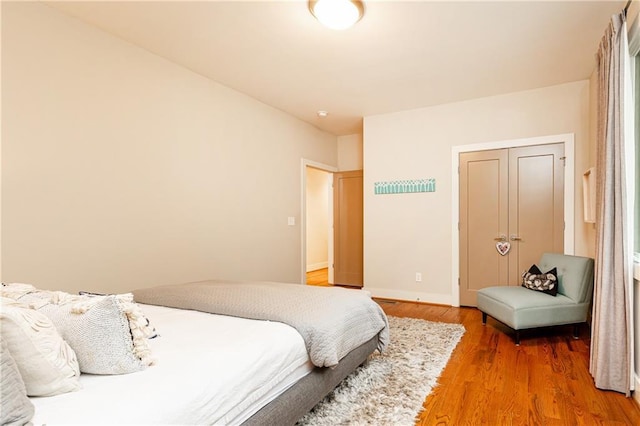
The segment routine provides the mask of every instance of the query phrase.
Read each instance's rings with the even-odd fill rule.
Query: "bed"
[[[340,381],[364,362],[374,350],[383,349],[388,339],[388,326],[383,312],[365,291],[310,287],[291,284],[208,281],[134,291],[136,303],[158,334],[147,341],[154,361],[152,365],[134,373],[113,375],[81,374],[79,380],[82,389],[54,396],[30,398],[35,407],[34,424],[221,424],[240,425],[293,424],[335,387]],[[278,311],[285,310],[295,317],[293,321],[281,317]],[[337,338],[341,341],[327,350],[325,341]],[[321,327],[305,328],[309,322],[317,321]],[[355,328],[356,332],[344,338],[339,335]],[[376,322],[359,330],[360,322]],[[365,305],[366,315],[359,313],[360,305]],[[310,321],[298,323],[300,315]],[[319,319],[326,314],[332,318],[326,320]],[[283,308],[294,304],[294,309]]]

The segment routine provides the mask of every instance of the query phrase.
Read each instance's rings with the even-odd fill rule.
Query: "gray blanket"
[[[259,320],[267,320],[285,323],[293,327],[303,336],[312,364],[321,367],[335,366],[349,352],[377,335],[379,336],[378,350],[383,351],[389,340],[389,330],[386,316],[378,304],[373,301],[368,292],[348,289],[265,282],[233,282],[216,280],[141,289],[133,292],[135,301],[140,303],[200,311]]]

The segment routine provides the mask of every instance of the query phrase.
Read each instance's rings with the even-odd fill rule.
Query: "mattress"
[[[77,424],[240,424],[299,380],[313,370],[302,337],[294,328],[279,322],[260,321],[140,304],[160,336],[149,340],[156,364],[140,372],[115,376],[81,375],[80,380],[83,388],[79,391],[46,398],[32,398],[36,411],[33,421],[34,425]]]

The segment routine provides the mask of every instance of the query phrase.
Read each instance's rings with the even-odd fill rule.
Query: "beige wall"
[[[365,288],[380,296],[447,304],[452,303],[452,240],[458,236],[452,234],[451,188],[452,146],[571,133],[575,134],[575,217],[575,254],[586,255],[592,252],[593,242],[588,238],[587,225],[582,220],[582,174],[589,164],[589,81],[580,81],[552,87],[383,115],[365,117],[364,124],[365,215],[364,221]],[[373,182],[421,178],[436,178],[436,193],[381,195],[373,195]],[[415,282],[415,272],[422,272],[423,282]]]
[[[340,136],[337,138],[338,160],[338,168],[340,171],[361,170],[363,169],[363,139],[362,134],[352,134],[354,135]]]
[[[286,114],[62,14],[41,3],[3,3],[2,24],[2,262],[2,280],[31,282],[41,287],[69,290],[123,291],[138,287],[211,278],[256,279],[299,282],[303,272],[300,258],[301,158],[337,167],[336,138]],[[296,226],[287,226],[288,216],[297,217]]]
[[[329,210],[329,180],[330,174],[321,170],[307,167],[306,219],[307,233],[306,247],[307,263],[307,271],[315,270],[328,267]]]

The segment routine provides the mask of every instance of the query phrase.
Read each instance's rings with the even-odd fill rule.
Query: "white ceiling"
[[[237,1],[48,2],[54,7],[183,66],[299,118],[335,135],[361,133],[363,116],[379,114],[542,87],[589,78],[595,66],[595,56],[599,42],[612,14],[621,10],[627,1],[467,1],[365,1],[365,17],[352,28],[344,31],[332,31],[321,26],[308,11],[306,1]],[[329,116],[322,119],[315,116],[318,110],[329,110]]]

